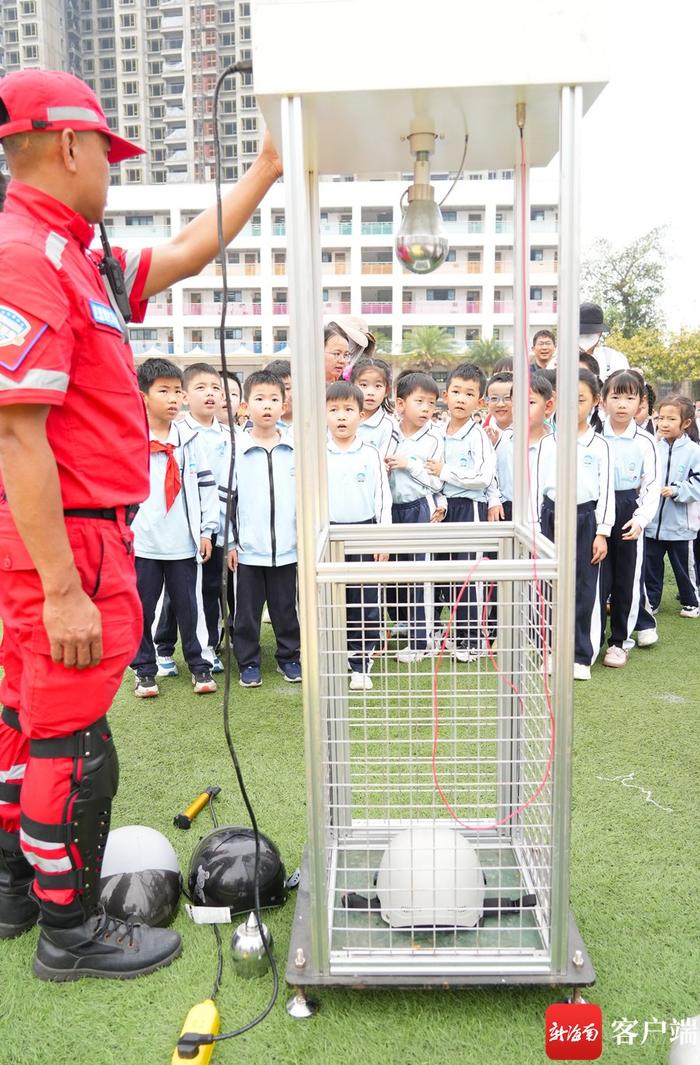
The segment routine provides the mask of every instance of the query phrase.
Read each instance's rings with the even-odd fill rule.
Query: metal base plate
[[[302,867],[301,883],[298,890],[286,972],[286,982],[293,987],[325,986],[330,987],[437,987],[535,985],[580,987],[595,984],[595,972],[572,914],[569,914],[569,942],[567,970],[562,973],[506,974],[490,973],[463,975],[451,973],[433,976],[422,974],[412,980],[404,974],[398,975],[379,974],[375,975],[345,973],[339,974],[325,974],[315,969],[312,960],[310,925],[310,898],[308,890],[308,858],[305,851]],[[580,964],[572,964],[575,955]],[[303,957],[304,965],[297,964]]]

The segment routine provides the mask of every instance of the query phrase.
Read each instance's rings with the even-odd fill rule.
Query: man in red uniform
[[[3,623],[0,740],[0,938],[14,937],[39,922],[41,929],[33,969],[40,978],[65,980],[87,975],[121,978],[154,971],[180,954],[180,937],[172,931],[123,924],[97,911],[98,882],[119,767],[106,714],[140,639],[142,622],[135,582],[130,521],[133,506],[148,495],[148,430],[119,302],[100,272],[101,255],[90,250],[94,225],[104,217],[110,165],[143,150],[111,133],[96,97],[81,80],[61,72],[29,70],[0,79],[0,134],[11,176],[0,224],[0,610]],[[142,321],[149,296],[198,271],[218,253],[215,210],[205,212],[167,244],[140,252],[113,251],[121,266],[133,320]],[[257,161],[223,200],[224,235],[228,244],[282,171],[268,138]]]

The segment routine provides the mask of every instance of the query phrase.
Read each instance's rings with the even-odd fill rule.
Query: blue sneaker
[[[210,672],[213,674],[220,674],[225,672],[225,668],[223,663],[221,659],[215,654],[211,667]]]
[[[157,656],[157,677],[174,677],[178,675],[178,668],[173,658],[169,656]]]
[[[249,666],[243,668],[240,672],[239,685],[246,687],[259,687],[262,683],[261,672],[258,666]]]
[[[285,680],[290,683],[300,683],[302,680],[301,667],[299,661],[289,661],[277,666],[277,671],[282,674]]]

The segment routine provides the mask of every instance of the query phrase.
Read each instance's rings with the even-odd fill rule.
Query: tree
[[[465,356],[465,361],[473,362],[485,370],[490,370],[498,360],[511,354],[506,347],[500,342],[493,339],[480,338],[472,343],[468,352]]]
[[[601,240],[594,244],[583,265],[581,274],[582,290],[586,297],[603,306],[606,322],[628,339],[641,330],[660,328],[664,321],[658,303],[663,294],[666,254],[663,244],[666,228],[657,227],[620,250],[614,249],[608,240]]]
[[[390,355],[392,350],[392,342],[389,336],[383,332],[372,330],[376,344],[376,353],[382,355]]]
[[[627,356],[631,367],[640,369],[648,380],[655,384],[662,383],[670,383],[679,388],[684,382],[700,379],[700,331],[684,331],[666,336],[657,329],[641,329],[629,338],[618,332],[613,332],[605,340],[606,345],[622,352]]]
[[[436,365],[445,365],[453,362],[457,358],[457,353],[455,341],[445,328],[438,326],[420,326],[411,330],[404,339],[402,347],[403,355],[401,362],[402,366],[411,365],[428,372]]]

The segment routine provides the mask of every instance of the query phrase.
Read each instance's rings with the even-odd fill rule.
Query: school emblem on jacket
[[[365,482],[366,478],[365,470],[361,470],[356,474],[356,478],[357,482],[361,484]]]
[[[583,462],[584,466],[589,467],[593,465],[594,460],[592,455],[586,454],[584,457]]]
[[[31,326],[29,321],[12,308],[0,304],[0,347],[13,345],[19,347],[30,332]]]

